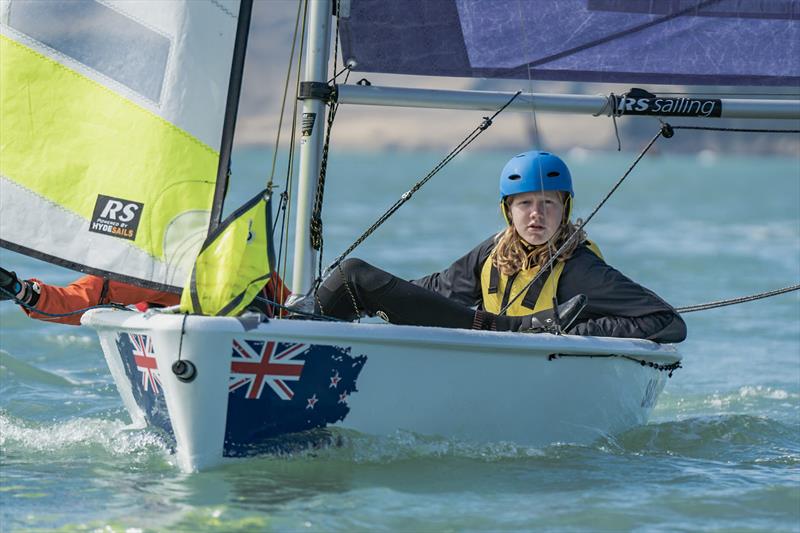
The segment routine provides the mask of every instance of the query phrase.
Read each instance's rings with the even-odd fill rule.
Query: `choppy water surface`
[[[0,310],[0,530],[183,530],[202,531],[301,530],[475,530],[500,529],[696,531],[800,531],[800,297],[796,294],[686,316],[690,337],[682,346],[686,365],[669,381],[649,425],[584,446],[564,444],[537,449],[506,443],[476,444],[402,432],[378,437],[339,429],[324,440],[334,444],[279,457],[257,458],[201,474],[182,474],[177,468],[168,442],[149,430],[131,429],[93,331],[31,321],[6,302]],[[646,159],[588,228],[610,262],[678,306],[741,295],[797,283],[800,278],[800,164],[797,159],[719,159],[664,156]],[[496,174],[509,154],[471,154],[450,165],[359,250],[357,254],[403,276],[413,277],[443,267],[501,226],[495,207]],[[438,154],[342,154],[332,159],[325,206],[326,258],[334,257],[437,160]],[[623,154],[570,159],[576,178],[578,214],[585,216],[631,160]],[[232,197],[242,199],[259,187],[269,153],[242,151],[236,154]],[[3,251],[1,265],[56,283],[69,282],[73,273]]]

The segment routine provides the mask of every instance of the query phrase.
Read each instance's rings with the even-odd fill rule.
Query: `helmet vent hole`
[[[556,171],[552,171],[547,174],[547,177],[556,177],[560,176],[560,172]]]
[[[515,174],[508,176],[509,181],[510,180],[517,180],[521,179],[521,176],[517,174]]]

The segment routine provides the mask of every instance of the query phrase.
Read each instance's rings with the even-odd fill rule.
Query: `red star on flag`
[[[341,380],[341,376],[340,378],[338,371],[335,371],[335,375],[334,376],[330,378],[331,384],[330,382],[329,388],[338,388],[338,384]]]
[[[347,392],[343,392],[343,393],[339,395],[339,398],[338,403],[346,403],[347,397],[348,396]]]
[[[319,401],[315,393],[312,397],[307,399],[308,404],[306,408],[307,409],[313,409],[315,408],[315,404]]]

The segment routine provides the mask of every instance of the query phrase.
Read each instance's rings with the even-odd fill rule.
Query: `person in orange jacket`
[[[14,272],[10,272],[0,267],[0,300],[12,299],[22,304],[21,308],[30,318],[71,325],[80,325],[81,313],[77,312],[94,306],[107,304],[134,305],[141,311],[154,307],[162,307],[176,305],[180,302],[180,294],[149,289],[92,275],[86,275],[63,287],[46,284],[37,279],[20,280]],[[260,294],[265,299],[282,305],[290,293],[278,275],[273,272],[272,277]],[[274,316],[275,312],[271,304],[256,300],[251,306],[269,316]]]

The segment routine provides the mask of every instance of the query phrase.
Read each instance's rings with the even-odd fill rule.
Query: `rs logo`
[[[98,195],[88,230],[92,232],[129,240],[136,240],[139,222],[143,212],[144,204],[136,201],[102,195]]]
[[[100,218],[108,219],[123,222],[129,222],[134,219],[141,205],[137,203],[124,203],[118,200],[112,199],[108,199],[100,215]]]

